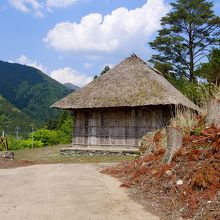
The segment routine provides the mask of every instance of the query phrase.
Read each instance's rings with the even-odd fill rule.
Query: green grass
[[[15,151],[15,160],[25,160],[32,161],[38,163],[109,163],[123,161],[130,161],[134,159],[136,157],[130,156],[119,156],[115,155],[95,156],[68,156],[60,155],[60,149],[64,147],[62,146],[52,146],[48,147],[44,147],[40,148],[28,149],[19,150]]]

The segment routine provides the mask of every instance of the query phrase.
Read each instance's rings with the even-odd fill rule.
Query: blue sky
[[[113,66],[129,55],[134,52],[143,59],[148,60],[152,53],[151,49],[147,46],[147,42],[153,38],[160,27],[160,18],[166,14],[170,9],[169,4],[170,0],[126,0],[0,0],[0,24],[1,28],[0,41],[0,59],[6,61],[15,62],[33,66],[38,68],[62,83],[71,82],[79,86],[82,86],[91,81],[95,74],[99,74],[105,65]],[[216,14],[220,15],[220,0],[214,0]]]

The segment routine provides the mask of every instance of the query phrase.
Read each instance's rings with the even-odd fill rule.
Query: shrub
[[[33,137],[35,141],[41,141],[45,147],[46,146],[55,145],[60,143],[60,136],[59,131],[53,130],[44,129],[40,129],[38,130],[34,132],[33,131]],[[31,138],[32,134],[30,134],[30,136]]]
[[[32,139],[20,140],[14,139],[16,138],[9,137],[9,148],[12,150],[18,150],[26,148],[32,148]],[[37,147],[43,147],[43,143],[39,140],[34,140],[33,142],[33,146],[36,148]]]
[[[72,139],[73,129],[73,122],[72,118],[66,118],[63,122],[58,131],[60,138],[60,143],[66,144],[71,143]]]
[[[196,104],[200,106],[206,105],[210,98],[215,92],[216,91],[216,87],[214,84],[208,83],[203,83],[191,82],[186,79],[177,79],[170,77],[168,78],[167,78],[171,83],[187,97],[191,100]]]

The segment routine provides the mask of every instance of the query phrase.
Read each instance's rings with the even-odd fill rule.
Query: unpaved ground
[[[159,218],[149,213],[140,205],[131,200],[128,196],[126,190],[119,187],[120,183],[115,179],[99,173],[99,170],[102,169],[102,165],[90,164],[47,164],[45,165],[37,165],[4,170],[0,170],[0,219],[9,220],[26,220],[85,220],[157,220]]]
[[[27,166],[32,165],[37,163],[35,161],[35,163],[31,161],[23,160],[13,160],[0,157],[0,169],[4,169],[13,168]]]

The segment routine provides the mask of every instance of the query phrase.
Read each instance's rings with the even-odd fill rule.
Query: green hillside
[[[63,85],[52,79],[48,76],[35,68],[23,65],[11,63],[0,61],[0,93],[4,98],[15,106],[31,118],[43,123],[52,117],[56,117],[58,110],[50,109],[49,106],[61,98],[70,93],[70,90]]]
[[[18,127],[19,133],[25,135],[31,132],[31,127],[37,124],[26,115],[17,108],[7,101],[1,96],[0,97],[0,136],[4,130],[5,134],[15,136],[16,128],[17,127]]]

